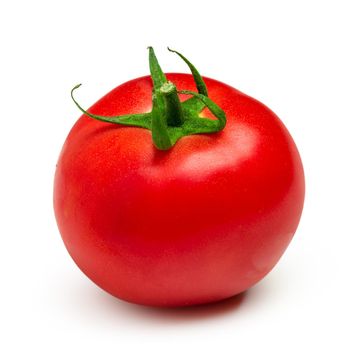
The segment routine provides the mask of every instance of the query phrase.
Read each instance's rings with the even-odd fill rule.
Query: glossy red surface
[[[159,151],[153,147],[150,130],[108,124],[82,116],[73,127],[63,147],[57,166],[54,190],[54,204],[57,221],[64,243],[75,262],[88,277],[108,292],[124,300],[149,305],[174,306],[198,304],[216,301],[242,292],[263,278],[275,265],[287,247],[297,228],[302,210],[304,198],[304,174],[298,151],[288,131],[274,113],[261,103],[227,85],[204,77],[211,98],[227,113],[227,126],[219,134],[186,136],[169,151]],[[90,108],[90,112],[107,116],[151,111],[151,77],[143,77],[128,82],[116,88]],[[167,74],[168,79],[175,83],[179,89],[196,90],[192,77],[186,74]]]

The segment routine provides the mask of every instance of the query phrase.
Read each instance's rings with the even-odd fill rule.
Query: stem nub
[[[160,91],[164,98],[166,110],[165,109],[166,117],[166,121],[168,126],[172,126],[174,127],[183,125],[184,119],[183,112],[180,100],[179,99],[176,87],[172,82],[168,81],[161,86]]]

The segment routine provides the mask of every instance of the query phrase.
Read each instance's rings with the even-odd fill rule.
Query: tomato
[[[54,188],[54,205],[58,226],[67,250],[80,269],[95,283],[109,293],[124,300],[145,305],[178,306],[207,303],[224,299],[245,291],[264,277],[275,265],[287,247],[297,229],[304,201],[304,177],[301,159],[291,136],[278,117],[263,104],[228,85],[209,78],[203,78],[210,97],[226,114],[226,127],[218,133],[190,135],[181,138],[168,150],[159,150],[153,145],[150,129],[103,123],[84,115],[77,121],[66,139],[57,164]],[[152,80],[149,75],[126,82],[114,89],[90,108],[89,112],[108,116],[148,112],[152,110]],[[172,73],[165,76],[179,89],[196,90],[192,75]],[[204,108],[200,117],[213,119],[211,112]],[[181,102],[189,97],[180,95]]]

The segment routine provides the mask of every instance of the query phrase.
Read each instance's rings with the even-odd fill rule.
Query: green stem
[[[184,123],[184,119],[182,107],[178,95],[176,87],[172,82],[168,81],[161,86],[160,91],[164,98],[165,104],[166,122],[168,126],[180,126]]]
[[[181,57],[186,63],[190,67],[198,92],[183,90],[177,91],[176,87],[173,83],[168,81],[159,64],[155,54],[153,48],[149,46],[149,63],[151,75],[153,83],[152,100],[152,111],[144,113],[112,116],[107,116],[94,114],[83,108],[76,100],[73,93],[80,87],[80,84],[74,87],[71,92],[71,97],[78,108],[86,115],[94,119],[105,122],[122,125],[139,127],[147,129],[151,131],[153,142],[156,148],[160,150],[168,150],[175,145],[178,140],[188,135],[217,133],[221,131],[226,125],[226,114],[216,103],[209,98],[206,86],[203,79],[193,64],[177,51],[171,50]],[[206,106],[217,119],[205,118],[200,117],[200,113]],[[178,94],[192,95],[192,97],[181,103]]]
[[[152,136],[153,142],[156,147],[161,150],[166,150],[170,149],[173,145],[169,136],[168,127],[166,123],[166,119],[164,111],[165,107],[163,97],[156,89],[152,95],[152,101],[153,105],[152,110]]]

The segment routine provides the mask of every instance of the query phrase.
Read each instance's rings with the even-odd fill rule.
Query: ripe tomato
[[[54,189],[54,204],[57,221],[65,245],[76,264],[92,281],[111,294],[127,301],[149,305],[176,306],[206,303],[230,297],[244,291],[262,279],[275,265],[287,247],[297,228],[302,211],[304,196],[304,178],[302,164],[296,147],[286,128],[274,113],[260,102],[221,82],[204,77],[210,96],[226,113],[227,125],[221,132],[214,134],[189,135],[182,138],[169,150],[163,151],[153,147],[150,130],[104,123],[82,115],[69,133],[58,160]],[[114,89],[88,110],[92,113],[115,115],[147,112],[152,110],[152,81],[149,75],[125,83]],[[191,75],[170,73],[165,76],[180,89],[194,90],[195,86]],[[201,116],[211,118],[211,113],[205,108]]]

